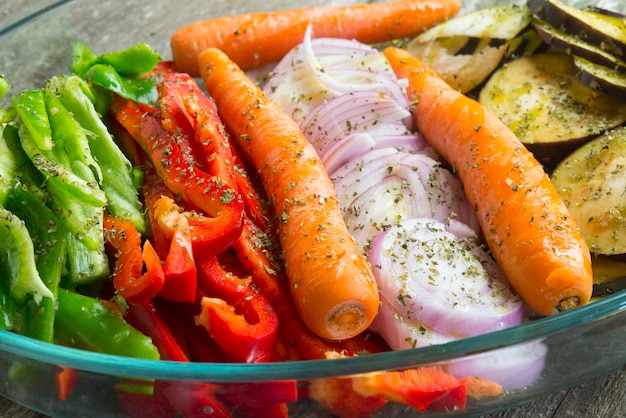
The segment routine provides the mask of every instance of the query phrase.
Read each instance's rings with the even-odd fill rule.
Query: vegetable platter
[[[468,119],[466,130],[459,124],[460,137],[477,134],[468,154],[456,154],[435,139],[456,123],[445,110],[466,102],[454,88],[443,96],[409,96],[427,84],[448,92],[436,75],[417,69],[401,48],[412,44],[382,37],[363,42],[381,42],[379,50],[352,40],[316,41],[306,20],[295,23],[298,13],[275,18],[285,24],[268,35],[272,46],[241,54],[247,38],[223,34],[222,46],[248,72],[247,76],[224,52],[172,38],[172,34],[194,22],[215,17],[307,7],[356,6],[356,1],[292,1],[128,2],[66,0],[0,30],[1,71],[12,89],[2,101],[4,137],[13,128],[8,119],[25,120],[15,132],[31,162],[6,161],[0,180],[24,185],[2,196],[2,222],[8,237],[25,236],[9,211],[21,214],[39,249],[36,266],[44,280],[55,275],[63,278],[55,285],[12,276],[0,293],[4,327],[15,331],[0,330],[0,395],[50,417],[247,416],[465,416],[492,413],[568,387],[626,364],[622,343],[626,324],[626,291],[591,300],[591,281],[533,299],[527,289],[543,285],[539,263],[563,263],[574,272],[574,282],[591,271],[580,232],[561,216],[558,224],[578,250],[557,257],[531,258],[535,264],[511,263],[511,249],[494,238],[500,224],[482,221],[490,216],[488,187],[469,188],[467,167],[489,170],[489,158],[469,160],[488,135],[506,137],[497,121]],[[352,254],[354,289],[346,281],[321,296],[308,278],[331,266],[336,253]],[[402,288],[394,278],[407,274],[401,257],[426,244],[428,262],[415,267],[425,282]],[[376,116],[358,126],[349,117],[342,126],[327,122],[383,96],[395,98],[375,105]],[[66,155],[49,145],[40,116],[47,106],[51,129],[83,133],[62,135]],[[543,169],[518,147],[510,165],[529,171]],[[553,194],[536,206],[541,191],[532,191],[536,200],[521,201],[519,208],[545,207],[560,213]],[[525,143],[538,154],[551,172],[556,155],[552,148]],[[334,62],[354,56],[369,64],[369,70],[331,67]],[[389,198],[366,194],[378,181],[402,191]],[[498,5],[498,1],[465,0],[459,14]],[[202,49],[182,74],[166,63],[173,59],[181,65],[194,46]],[[371,145],[384,120],[391,121],[385,136],[393,148]],[[15,264],[22,277],[36,277],[34,257]],[[425,216],[421,206],[407,204],[420,193],[437,202]],[[269,130],[290,139],[277,145],[256,141]],[[341,29],[358,37],[378,32],[343,22]],[[333,130],[342,133],[348,125],[351,149],[331,140]],[[60,265],[71,245],[83,248],[83,256]],[[511,202],[525,176],[507,178]],[[389,183],[390,157],[403,156],[393,170],[402,183]],[[114,131],[115,141],[89,142],[104,129]],[[605,254],[621,266],[622,251],[612,244]],[[626,13],[620,2],[608,0],[595,6]],[[270,257],[278,247],[266,243],[282,243],[284,265]],[[41,317],[51,308],[55,327],[33,321]],[[312,77],[327,84],[323,94],[309,89]],[[103,236],[86,227],[101,214]],[[110,107],[84,112],[84,93],[90,102]],[[89,118],[100,111],[113,117],[104,125]],[[374,204],[361,206],[349,199],[359,193]],[[41,173],[47,177],[45,190],[31,187]],[[99,239],[106,243],[109,259],[94,250]],[[319,102],[293,100],[291,94],[316,96]],[[72,172],[61,171],[54,158],[65,158]],[[264,28],[263,14],[247,28]],[[367,159],[353,159],[355,150],[367,150]],[[421,132],[412,131],[411,105]],[[142,191],[142,202],[133,200],[133,186]],[[529,3],[541,14],[545,4],[536,0]],[[416,309],[422,325],[409,326]],[[113,280],[85,280],[90,274],[109,277]],[[141,76],[150,71],[158,90]],[[447,278],[469,274],[460,285]],[[431,26],[447,17],[445,13],[423,25]],[[172,149],[167,135],[176,136],[179,146]],[[376,12],[383,25],[388,6]],[[620,62],[621,56],[611,51],[609,62]],[[141,250],[142,235],[154,237]],[[66,248],[54,244],[60,239],[73,243]],[[204,162],[197,159],[201,152],[212,156]],[[284,283],[273,280],[285,269]],[[350,98],[332,94],[348,89]],[[226,130],[236,145],[227,146]],[[390,67],[381,62],[383,48]],[[192,142],[206,134],[212,140]],[[317,250],[327,260],[317,263]],[[100,87],[92,91],[84,79]],[[595,73],[585,66],[587,80]],[[108,201],[105,213],[96,208]],[[150,225],[139,214],[148,212]],[[41,172],[27,170],[33,163]]]

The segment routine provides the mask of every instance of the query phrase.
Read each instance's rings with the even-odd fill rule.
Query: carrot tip
[[[357,301],[347,301],[336,306],[327,313],[327,324],[328,332],[332,338],[338,340],[352,337],[361,332],[364,328],[368,326],[367,317],[367,309],[363,304]]]
[[[557,304],[556,308],[558,312],[563,312],[578,307],[580,304],[580,298],[577,296],[570,296],[563,299]]]

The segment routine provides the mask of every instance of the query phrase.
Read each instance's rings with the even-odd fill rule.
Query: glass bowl
[[[282,402],[280,388],[297,388],[299,397],[288,405],[290,416],[331,416],[328,412],[306,394],[310,386],[363,374],[435,365],[460,374],[470,365],[481,364],[480,377],[497,379],[505,374],[505,395],[478,400],[470,399],[464,410],[426,411],[423,416],[465,416],[495,412],[574,385],[626,363],[626,352],[622,344],[626,329],[626,292],[621,292],[572,311],[526,323],[521,326],[436,346],[343,359],[287,362],[263,364],[187,363],[141,360],[88,352],[44,343],[0,330],[0,395],[41,413],[56,417],[128,417],[128,410],[122,407],[120,388],[130,385],[150,387],[154,381],[168,382],[178,389],[179,396],[184,397],[206,382],[219,394],[237,396],[241,399],[256,399],[261,392],[267,402]],[[83,41],[99,52],[113,51],[141,42],[147,43],[159,51],[165,60],[170,58],[169,36],[177,27],[202,18],[235,13],[317,5],[347,4],[347,1],[314,1],[274,0],[254,3],[241,0],[221,0],[209,2],[150,1],[126,0],[123,7],[118,0],[80,0],[61,2],[43,12],[34,14],[0,31],[1,72],[7,75],[15,91],[42,86],[43,80],[70,69],[72,41]],[[79,384],[65,400],[59,400],[53,381],[61,366],[77,369]],[[415,410],[401,403],[389,402],[376,416],[405,416],[414,414]],[[148,394],[137,408],[139,416],[155,415],[158,410]],[[499,3],[495,1],[467,1],[463,4],[466,9]]]

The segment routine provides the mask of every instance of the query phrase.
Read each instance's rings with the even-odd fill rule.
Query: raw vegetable
[[[67,250],[68,232],[54,212],[41,201],[22,184],[16,181],[11,198],[7,203],[7,208],[22,220],[29,232],[35,253],[35,266],[43,283],[54,297],[39,300],[29,294],[19,308],[21,313],[21,326],[13,330],[22,334],[42,341],[53,342],[54,326],[58,290],[63,276],[66,272],[65,268],[67,257]]]
[[[279,233],[290,290],[300,316],[308,327],[319,336],[334,340],[352,337],[365,330],[375,317],[379,301],[376,285],[368,263],[349,234],[343,220],[334,188],[315,151],[294,122],[275,104],[266,98],[256,85],[222,52],[216,49],[208,49],[200,55],[200,70],[207,89],[216,102],[225,123],[257,171],[273,206],[274,215],[279,219]]]
[[[466,199],[460,181],[439,162],[424,154],[396,151],[392,147],[368,152],[350,161],[334,172],[332,178],[339,197],[341,208],[349,230],[363,251],[369,248],[372,239],[386,229],[404,220],[415,218],[433,218],[446,225],[452,222],[464,225],[466,236],[480,237],[480,227],[473,209]]]
[[[56,93],[52,79],[44,89],[24,91],[12,97],[12,102],[19,118],[17,122],[20,142],[25,152],[38,170],[45,176],[50,209],[56,210],[61,221],[70,232],[68,247],[72,256],[68,257],[69,273],[68,280],[72,283],[88,283],[100,280],[108,276],[109,268],[104,248],[104,241],[102,235],[102,217],[107,200],[97,181],[102,177],[100,168],[93,158],[88,145],[85,130],[62,103]]]
[[[191,227],[194,247],[217,253],[221,252],[229,247],[241,231],[243,215],[243,202],[240,195],[217,175],[221,170],[221,166],[215,167],[211,166],[206,170],[196,166],[193,162],[183,156],[180,145],[181,141],[187,141],[184,135],[170,132],[163,126],[155,108],[141,108],[137,103],[124,99],[114,101],[112,111],[119,122],[139,144],[148,155],[158,174],[173,193],[180,194],[187,203],[202,210],[207,216],[190,211],[186,214]],[[199,136],[192,138],[199,143],[207,142],[219,150],[227,150],[222,139],[204,135],[207,129],[201,128],[204,123],[212,120],[212,108],[200,104],[209,100],[197,88],[195,94],[186,103],[194,102],[188,114],[197,117],[193,122],[194,131]],[[235,169],[230,165],[230,171]]]
[[[201,311],[196,317],[196,324],[201,325],[208,331],[222,348],[235,356],[239,361],[250,362],[266,362],[275,358],[275,346],[278,329],[279,319],[272,306],[262,292],[258,291],[254,288],[250,277],[241,278],[230,272],[225,271],[220,265],[216,256],[205,256],[199,261],[198,280],[202,295],[200,303]]]
[[[307,26],[312,24],[315,37],[330,37],[356,39],[364,43],[375,43],[413,36],[458,12],[461,4],[456,0],[396,0],[385,3],[296,9],[275,12],[237,15],[196,22],[177,30],[170,39],[176,70],[195,76],[199,75],[198,57],[206,48],[219,48],[244,70],[280,60],[288,51],[301,42]]]
[[[528,6],[535,16],[554,27],[559,28],[571,36],[578,37],[601,48],[610,53],[622,57],[626,57],[626,29],[623,20],[591,11],[578,9],[559,0],[529,0]]]
[[[53,293],[45,286],[35,265],[35,256],[33,244],[30,234],[23,221],[7,209],[0,207],[0,255],[3,267],[7,274],[10,294],[17,303],[21,304],[25,302],[27,295],[32,295],[37,303],[41,302],[43,298],[55,299]]]
[[[594,45],[579,38],[569,35],[550,25],[538,19],[534,19],[533,24],[535,29],[544,42],[566,53],[589,60],[599,65],[607,66],[611,70],[615,70],[623,72],[626,71],[626,62]]]
[[[626,121],[626,104],[588,88],[576,79],[573,58],[563,53],[552,52],[519,58],[505,65],[494,73],[481,91],[479,97],[480,103],[495,113],[538,158],[547,164],[555,160],[558,161],[586,140]]]
[[[214,394],[215,387],[209,383],[195,382],[187,382],[183,386],[179,382],[157,381],[154,386],[153,402],[159,402],[160,399],[164,399],[164,406],[172,407],[183,416],[200,416],[204,415],[203,411],[211,411],[215,417],[231,417],[227,408]],[[160,359],[180,362],[190,362],[187,350],[179,342],[171,327],[161,315],[161,311],[155,303],[150,301],[145,303],[131,304],[125,316],[126,321],[149,337],[157,348]]]
[[[450,87],[420,60],[397,48],[389,47],[384,52],[399,78],[407,77],[409,82],[407,93],[413,105],[412,110],[418,129],[442,157],[453,166],[464,185],[468,200],[475,206],[484,236],[494,257],[502,268],[509,282],[522,299],[533,309],[544,315],[551,315],[586,304],[590,298],[592,287],[592,270],[589,250],[575,222],[542,167],[516,136],[494,113]]]
[[[11,85],[6,78],[4,74],[0,74],[0,98],[4,97],[11,89]]]
[[[626,253],[626,222],[623,218],[626,214],[626,197],[624,193],[626,183],[623,173],[623,168],[626,164],[626,128],[621,127],[607,132],[584,145],[569,155],[559,164],[551,175],[551,180],[572,216],[579,226],[591,251],[596,254],[611,255]]]
[[[626,102],[626,83],[624,73],[615,72],[611,68],[591,62],[581,57],[574,57],[574,62],[578,70],[577,77],[583,84],[623,102]]]
[[[131,303],[146,302],[155,296],[162,288],[165,278],[161,262],[150,241],[145,241],[142,248],[142,237],[131,222],[120,219],[105,212],[103,224],[105,241],[111,246],[115,255],[115,266],[113,274],[113,284],[118,293]],[[144,274],[144,262],[146,269]]]
[[[128,357],[150,359],[154,360],[159,359],[159,353],[150,339],[126,323],[120,314],[110,307],[99,300],[64,289],[59,289],[58,298],[59,302],[55,322],[55,342],[59,344],[96,352],[118,355]]]
[[[90,151],[98,166],[106,168],[100,170],[102,176],[97,180],[107,199],[107,210],[115,216],[126,221],[132,222],[137,230],[142,233],[146,233],[146,224],[141,204],[138,198],[138,192],[133,180],[137,174],[126,157],[115,142],[111,134],[96,109],[96,99],[84,80],[76,76],[65,76],[52,79],[53,88],[63,104],[83,128],[88,132],[86,136]]]
[[[532,14],[526,7],[517,5],[505,5],[491,7],[452,17],[445,22],[437,25],[412,39],[404,48],[412,54],[428,63],[448,84],[464,93],[471,91],[482,83],[503,61],[510,49],[509,47],[516,37],[520,36],[529,25],[532,19]]]
[[[439,221],[426,218],[411,218],[400,223],[375,236],[367,256],[373,266],[375,276],[380,287],[381,301],[379,314],[372,327],[383,336],[393,349],[398,350],[434,344],[428,336],[432,332],[451,339],[463,338],[484,334],[523,323],[523,306],[519,298],[512,293],[502,271],[492,258],[472,239],[456,235],[453,227],[448,227]],[[387,319],[391,317],[405,326],[404,339],[396,336]],[[380,315],[381,310],[389,310],[392,314]],[[398,339],[398,344],[393,344],[392,339]]]
[[[597,256],[592,260],[593,264],[594,279],[593,292],[592,297],[604,297],[619,291],[626,289],[626,276],[624,273],[626,270],[626,262],[618,258],[607,256]]]

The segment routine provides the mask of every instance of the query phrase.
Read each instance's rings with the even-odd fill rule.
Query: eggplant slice
[[[464,93],[469,92],[484,82],[495,69],[499,66],[510,51],[509,43],[518,37],[515,45],[521,47],[516,51],[521,51],[526,44],[519,45],[520,41],[529,39],[521,36],[525,30],[531,27],[532,13],[525,7],[514,5],[506,5],[483,9],[452,18],[428,30],[411,40],[405,47],[411,54],[425,61],[451,86]]]
[[[601,48],[607,52],[626,59],[626,25],[623,19],[596,11],[582,10],[569,5],[559,0],[531,0],[527,3],[534,16],[572,36]]]
[[[587,140],[621,124],[626,121],[626,104],[587,87],[576,78],[576,69],[572,57],[564,53],[555,51],[520,58],[502,65],[488,80],[479,95],[479,101],[503,120],[542,163],[552,166]]]
[[[570,213],[579,226],[592,253],[596,254],[613,256],[626,253],[626,176],[624,170],[626,166],[626,127],[619,127],[596,138],[579,148],[561,162],[551,174],[552,182],[567,206]]]

